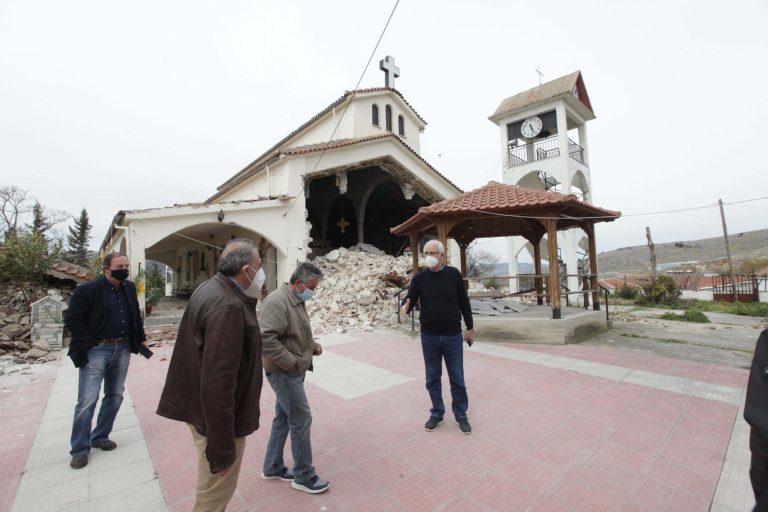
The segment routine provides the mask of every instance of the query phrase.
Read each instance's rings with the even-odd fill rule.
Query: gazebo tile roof
[[[391,228],[391,233],[402,234],[420,230],[430,224],[432,219],[451,217],[466,217],[473,212],[479,214],[507,214],[514,217],[518,214],[530,215],[537,210],[547,213],[551,207],[557,207],[561,214],[564,210],[570,214],[561,217],[563,221],[585,219],[611,221],[621,216],[620,212],[604,209],[578,200],[575,195],[531,189],[491,181],[485,186],[419,209],[415,215],[398,226]]]

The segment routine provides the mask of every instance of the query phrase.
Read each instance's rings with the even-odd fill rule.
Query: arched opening
[[[589,192],[589,186],[586,178],[581,171],[577,171],[574,175],[571,184],[571,193],[576,194],[579,200],[587,202],[591,202],[591,198]]]
[[[386,105],[385,110],[386,131],[392,131],[393,129],[392,109],[390,105]]]
[[[385,181],[376,186],[369,196],[364,208],[365,242],[373,245],[389,254],[396,254],[401,253],[403,248],[409,244],[408,238],[393,235],[389,232],[389,228],[396,226],[415,215],[419,207],[427,203],[414,196],[415,201],[406,200],[399,185],[393,181]]]
[[[264,269],[267,276],[267,287],[270,292],[277,288],[277,251],[272,242],[254,230],[235,224],[209,223],[202,223],[189,226],[170,234],[145,249],[145,258],[168,265],[174,272],[174,293],[185,298],[200,284],[215,275],[218,262],[222,249],[230,239],[245,238],[252,240],[260,252]]]
[[[405,125],[404,118],[401,114],[398,117],[398,134],[402,137],[406,136],[405,135]]]
[[[339,195],[332,203],[326,218],[327,234],[326,238],[331,245],[337,247],[351,247],[357,243],[357,224],[355,208],[349,198],[345,195]]]
[[[379,123],[379,108],[377,104],[373,104],[372,107],[372,124],[376,126],[380,126]]]

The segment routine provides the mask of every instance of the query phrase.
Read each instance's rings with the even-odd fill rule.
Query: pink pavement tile
[[[673,486],[675,482],[663,483],[646,476],[630,496],[628,505],[642,503],[649,508],[643,510],[678,512],[685,511],[704,511],[709,510],[714,494],[714,488],[706,494],[694,494],[689,489]]]
[[[575,344],[561,346],[543,345],[503,344],[517,349],[534,351],[624,367],[649,371],[680,377],[703,381],[726,386],[743,387],[749,370],[727,367],[723,367],[711,364],[659,357],[631,352],[620,351],[613,347],[593,346]]]
[[[319,475],[333,482],[329,492],[314,497],[291,489],[286,482],[263,481],[259,477],[274,407],[274,393],[265,385],[261,402],[261,428],[248,438],[239,486],[230,508],[234,510],[363,510],[367,511],[406,510],[620,510],[635,507],[639,488],[653,489],[659,478],[678,478],[682,489],[670,501],[693,503],[706,491],[712,497],[737,408],[732,406],[653,389],[466,351],[465,362],[473,435],[462,436],[448,412],[445,423],[429,434],[423,428],[430,406],[425,386],[419,341],[355,332],[362,341],[326,347],[328,351],[410,377],[414,380],[351,400],[342,399],[310,383],[306,387],[314,418],[312,429],[314,460]],[[188,510],[194,498],[196,456],[187,427],[154,415],[172,347],[161,347],[146,365],[132,365],[128,384],[170,510]],[[586,356],[631,364],[634,358],[586,346]],[[676,510],[657,501],[637,510]],[[678,472],[692,463],[702,466],[685,479]],[[568,348],[569,358],[582,355],[578,346]],[[444,377],[444,399],[450,408],[449,388]],[[290,441],[284,454],[290,466]],[[656,359],[640,358],[649,365]]]
[[[3,437],[7,442],[0,445],[0,508],[0,512],[10,511],[12,507],[37,432],[42,420],[49,397],[61,365],[68,364],[69,359],[58,363],[54,362],[34,366],[33,374],[16,373],[0,376],[0,416],[3,420]],[[62,452],[68,452],[70,448],[64,440],[61,447]]]

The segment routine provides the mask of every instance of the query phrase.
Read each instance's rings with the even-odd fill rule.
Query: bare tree
[[[475,241],[467,247],[467,277],[480,277],[488,274],[489,271],[493,270],[498,262],[498,257],[486,251],[477,248]]]
[[[14,236],[18,231],[20,222],[23,216],[33,211],[34,203],[27,191],[18,187],[11,185],[4,185],[0,187],[0,219],[2,232],[4,239]]]

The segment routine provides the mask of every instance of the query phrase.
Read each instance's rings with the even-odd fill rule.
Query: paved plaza
[[[590,345],[537,346],[480,341],[464,351],[473,435],[464,437],[450,417],[431,434],[422,428],[430,413],[419,340],[394,332],[374,331],[320,336],[326,353],[315,359],[315,372],[307,376],[307,391],[313,411],[312,441],[318,474],[332,483],[329,492],[313,496],[293,490],[287,482],[261,480],[259,476],[274,406],[274,394],[265,382],[261,403],[261,428],[248,439],[238,488],[228,511],[669,511],[749,511],[754,504],[748,479],[748,429],[741,416],[747,370],[678,360]],[[194,500],[196,454],[187,426],[154,415],[173,346],[162,346],[149,361],[133,356],[127,384],[128,392],[113,433],[118,449],[111,452],[93,451],[87,468],[77,471],[69,468],[68,442],[76,393],[77,372],[68,359],[32,368],[33,374],[0,376],[0,412],[8,442],[0,448],[0,511],[188,511]],[[446,375],[443,395],[450,404]]]

